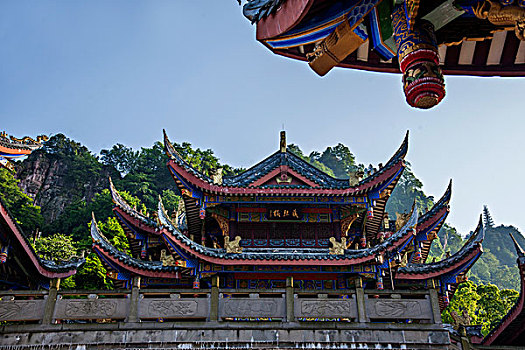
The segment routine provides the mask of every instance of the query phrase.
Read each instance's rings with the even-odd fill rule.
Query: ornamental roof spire
[[[280,133],[280,152],[285,153],[286,153],[287,144],[286,141],[286,131],[282,130]]]

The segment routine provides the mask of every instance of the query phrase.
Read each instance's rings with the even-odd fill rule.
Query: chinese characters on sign
[[[268,210],[267,215],[268,220],[300,220],[301,218],[301,213],[299,209],[295,208],[272,208]]]

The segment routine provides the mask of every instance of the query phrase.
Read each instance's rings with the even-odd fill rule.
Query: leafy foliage
[[[71,236],[67,236],[63,234],[56,234],[51,236],[45,237],[37,237],[34,243],[34,248],[37,253],[41,258],[57,262],[58,261],[67,261],[71,259],[76,253],[76,249],[74,245],[73,239]]]
[[[43,216],[42,218],[40,207],[33,205],[33,200],[18,187],[19,180],[15,179],[11,172],[4,168],[0,168],[0,195],[6,206],[22,229],[27,234],[34,232],[43,225]]]
[[[340,143],[333,147],[327,147],[321,155],[319,152],[312,152],[309,157],[311,161],[316,161],[322,164],[331,169],[335,177],[340,178],[348,178],[348,173],[358,170],[355,161],[355,157],[347,146]]]
[[[135,169],[137,158],[139,153],[135,151],[131,148],[123,145],[119,143],[115,145],[109,150],[101,150],[101,163],[112,166],[116,169],[122,174],[126,174],[130,172]]]
[[[516,302],[520,294],[514,290],[508,289],[500,289],[493,284],[477,285],[470,280],[459,285],[447,308],[442,312],[443,321],[447,323],[455,323],[450,313],[453,311],[460,315],[466,310],[471,320],[471,325],[482,325],[482,333],[486,335],[493,329],[508,312]]]
[[[104,267],[98,256],[94,253],[92,253],[87,256],[86,261],[82,267],[75,276],[75,280],[77,288],[82,289],[94,290],[97,289],[113,289],[113,283],[107,275],[107,271]]]
[[[130,253],[129,247],[130,248],[128,240],[125,234],[116,217],[108,217],[106,221],[97,223],[99,229],[115,248],[129,255]]]
[[[309,157],[305,155],[304,154],[302,150],[298,146],[294,144],[291,144],[287,146],[288,150],[299,157],[313,165],[324,172],[332,176],[335,176],[333,170],[328,167],[324,164],[315,159],[315,156],[319,153],[317,152],[312,152],[311,156]]]
[[[486,227],[485,239],[483,243],[484,253],[471,270],[472,280],[478,283],[494,283],[500,288],[509,288],[520,289],[519,278],[519,272],[516,263],[516,252],[508,234],[511,233],[522,247],[525,247],[525,239],[519,231],[515,227],[511,226],[500,225],[500,226],[492,226]]]
[[[433,197],[425,195],[423,191],[423,183],[415,176],[410,167],[410,163],[406,162],[407,166],[400,178],[387,204],[386,211],[393,214],[406,212],[410,210],[415,200],[417,206],[421,213],[431,208],[434,203]]]

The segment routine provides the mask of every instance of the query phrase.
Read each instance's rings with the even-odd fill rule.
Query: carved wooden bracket
[[[229,220],[226,218],[222,216],[215,213],[211,213],[211,215],[218,223],[221,229],[223,236],[228,236],[229,234]]]

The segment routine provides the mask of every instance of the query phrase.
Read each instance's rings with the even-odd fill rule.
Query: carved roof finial
[[[286,131],[282,130],[280,133],[280,152],[285,153],[286,151],[287,146],[286,139]]]

